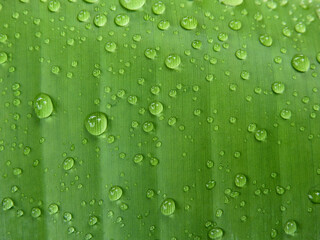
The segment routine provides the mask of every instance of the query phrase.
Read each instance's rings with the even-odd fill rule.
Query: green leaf
[[[0,202],[0,239],[10,240],[49,239],[153,240],[260,239],[318,239],[320,226],[320,123],[319,119],[320,99],[319,95],[320,43],[320,1],[289,0],[210,0],[109,0],[0,0],[0,165]]]

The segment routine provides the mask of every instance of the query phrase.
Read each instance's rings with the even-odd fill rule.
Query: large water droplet
[[[57,204],[53,203],[49,205],[48,210],[50,215],[52,215],[58,212],[59,208]]]
[[[232,20],[229,22],[229,26],[231,29],[236,31],[241,29],[242,25],[241,21],[237,20]]]
[[[128,25],[130,21],[130,19],[128,15],[124,14],[119,14],[115,17],[114,21],[116,24],[117,25],[123,27]]]
[[[154,124],[152,122],[149,121],[145,122],[142,126],[143,130],[146,132],[151,132],[154,128]]]
[[[308,57],[302,54],[296,54],[292,59],[291,63],[294,69],[300,72],[305,72],[309,70],[310,66],[310,61]]]
[[[32,207],[31,214],[31,215],[33,218],[37,218],[41,216],[41,211],[38,207],[34,207],[33,209]]]
[[[158,29],[163,30],[167,30],[170,26],[170,22],[167,20],[161,20],[158,24],[158,26],[157,24]]]
[[[220,0],[220,2],[226,5],[231,6],[237,6],[243,3],[243,0]]]
[[[120,0],[120,4],[125,8],[129,10],[137,10],[139,9],[145,4],[146,0]]]
[[[295,221],[293,220],[289,220],[285,223],[284,227],[284,231],[287,235],[294,236],[297,230],[297,225]]]
[[[272,89],[274,93],[278,94],[282,94],[283,93],[285,89],[285,85],[281,82],[274,82],[272,85]]]
[[[100,135],[106,131],[107,127],[107,118],[105,114],[101,112],[96,112],[88,115],[85,120],[85,126],[88,132],[93,135],[97,136]]]
[[[208,236],[209,238],[214,240],[218,240],[222,239],[222,238],[224,234],[223,230],[221,228],[216,227],[214,228],[213,228],[208,232]]]
[[[169,198],[167,199],[165,199],[162,203],[160,209],[162,214],[166,216],[172,215],[175,211],[175,201],[173,199]]]
[[[144,53],[146,57],[150,59],[154,59],[156,57],[157,53],[155,49],[151,48],[147,48]]]
[[[247,54],[246,50],[240,49],[238,50],[237,50],[235,54],[238,59],[241,60],[245,60],[247,58]]]
[[[181,59],[179,55],[175,54],[171,54],[166,58],[165,63],[165,64],[168,68],[173,69],[177,69],[181,63]]]
[[[50,96],[46,95],[48,94],[41,93],[37,95],[34,101],[34,109],[36,114],[40,119],[49,117],[52,114],[53,110],[53,105]]]
[[[110,200],[113,201],[115,201],[120,199],[123,193],[122,188],[118,186],[112,186],[109,191],[109,195],[108,195]]]
[[[66,170],[66,171],[71,169],[74,165],[74,159],[72,157],[68,157],[64,160],[63,165],[64,170]]]
[[[166,8],[164,3],[161,1],[157,1],[159,2],[155,2],[152,6],[152,9],[153,13],[159,15],[164,13]]]
[[[103,14],[97,14],[94,18],[94,24],[98,27],[103,27],[107,22],[107,17]]]
[[[310,192],[309,190],[308,196],[309,200],[313,203],[316,204],[320,204],[320,190],[311,190]]]
[[[196,28],[198,24],[198,22],[196,18],[192,16],[185,16],[187,17],[183,17],[180,22],[181,27],[187,30],[191,30]]]
[[[89,20],[88,19],[90,18],[90,12],[86,10],[82,10],[78,13],[77,18],[80,22],[84,22]]]
[[[247,179],[245,175],[240,173],[235,176],[235,180],[234,181],[236,186],[241,188],[245,186],[247,182]]]
[[[161,102],[155,101],[157,102],[152,102],[149,107],[149,110],[152,115],[157,115],[161,114],[163,110],[163,106]]]
[[[60,2],[57,0],[52,0],[48,3],[48,7],[49,11],[54,12],[55,12],[59,11],[60,7]]]
[[[4,211],[11,209],[14,205],[14,203],[12,199],[7,197],[8,198],[4,198],[2,201],[2,207]]]
[[[265,141],[267,137],[267,131],[264,129],[260,129],[256,131],[255,136],[256,140],[261,141]]]
[[[280,114],[281,118],[286,119],[284,120],[289,120],[290,119],[292,114],[290,110],[284,109],[282,110],[281,110]]]
[[[105,46],[105,50],[109,52],[115,52],[115,51],[117,47],[116,43],[114,42],[107,42]]]
[[[267,47],[270,47],[272,45],[273,41],[272,37],[271,36],[267,34],[262,34],[264,35],[260,35],[259,40],[261,44]]]

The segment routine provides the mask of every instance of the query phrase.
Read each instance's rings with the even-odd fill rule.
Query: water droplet
[[[296,32],[301,33],[305,33],[306,31],[306,25],[304,23],[300,22],[296,24],[295,27],[294,26]]]
[[[282,94],[284,92],[285,88],[285,87],[284,83],[280,82],[274,82],[272,85],[272,89],[274,93],[278,94]]]
[[[49,11],[54,12],[55,12],[59,11],[60,7],[60,2],[57,0],[52,0],[48,3],[48,7]]]
[[[8,58],[6,53],[4,52],[0,52],[0,64],[2,64],[6,62]]]
[[[208,190],[210,190],[214,188],[216,184],[216,181],[212,180],[210,180],[205,184],[207,185],[205,185]]]
[[[228,40],[228,35],[225,33],[219,33],[218,38],[218,40],[224,42]]]
[[[284,231],[287,235],[294,236],[297,230],[297,225],[295,221],[293,220],[289,220],[285,223],[284,230]]]
[[[240,20],[232,20],[229,22],[229,26],[231,29],[236,31],[241,29],[242,25],[242,24]]]
[[[154,190],[150,189],[148,189],[146,193],[147,198],[152,198],[153,197],[155,193],[154,194]]]
[[[162,20],[158,23],[157,27],[161,30],[167,30],[170,26],[170,22],[167,20]]]
[[[164,3],[161,1],[159,1],[155,3],[152,6],[152,10],[154,14],[159,15],[164,13],[166,8]]]
[[[170,117],[168,120],[168,124],[171,126],[175,125],[175,124],[177,120],[175,117]]]
[[[14,205],[14,203],[12,199],[7,197],[8,198],[4,198],[2,201],[2,207],[4,211],[11,209]]]
[[[142,162],[144,158],[142,154],[136,154],[134,157],[133,161],[136,163],[138,163]]]
[[[272,239],[276,238],[276,237],[278,233],[276,229],[272,229],[270,234],[271,238],[274,238]]]
[[[80,22],[84,22],[89,20],[88,19],[90,18],[90,12],[86,10],[82,10],[78,13],[77,18]]]
[[[127,100],[129,104],[135,105],[136,104],[138,100],[137,96],[131,95],[129,96],[128,96]]]
[[[73,216],[72,215],[70,212],[65,212],[63,215],[63,219],[68,222],[70,222],[71,221]]]
[[[254,123],[250,123],[248,126],[247,130],[252,133],[253,132],[255,132],[257,125]]]
[[[308,57],[302,54],[296,54],[292,59],[291,63],[294,69],[300,72],[305,72],[309,70],[310,66],[310,61]]]
[[[193,45],[191,46],[195,49],[200,49],[202,45],[202,42],[199,40],[194,40],[191,45]]]
[[[94,18],[93,23],[94,21],[94,24],[98,27],[103,27],[107,22],[107,17],[103,14],[97,14]]]
[[[155,58],[157,54],[156,50],[151,48],[147,48],[144,53],[147,58],[151,59],[155,59]]]
[[[149,110],[152,115],[157,115],[161,114],[163,110],[163,106],[161,102],[155,101],[157,102],[152,102],[149,107]]]
[[[66,170],[66,171],[71,169],[74,165],[74,159],[71,157],[69,157],[65,159],[63,163],[63,169]]]
[[[48,94],[41,93],[37,95],[34,101],[34,109],[36,114],[40,119],[49,117],[52,114],[53,110],[53,105],[50,96],[46,95]]]
[[[95,216],[90,216],[89,219],[88,224],[91,226],[95,225],[98,221],[98,218]]]
[[[320,204],[320,190],[311,190],[310,192],[309,190],[308,196],[309,200],[313,203],[316,204]]]
[[[140,9],[144,4],[145,4],[146,0],[120,0],[120,4],[125,8],[129,10],[133,10],[132,11]]]
[[[128,15],[124,14],[119,14],[115,17],[114,21],[116,24],[117,25],[123,27],[128,25],[130,21],[130,19]]]
[[[281,111],[280,115],[283,119],[288,120],[290,119],[292,114],[290,110],[285,109],[281,110]]]
[[[100,0],[84,0],[85,2],[90,3],[95,3],[99,1]]]
[[[107,42],[105,46],[105,50],[109,52],[115,52],[115,51],[117,47],[116,43],[114,42]]]
[[[245,50],[241,49],[237,50],[235,54],[238,59],[241,60],[245,60],[247,57],[247,52]]]
[[[161,208],[161,213],[166,216],[172,215],[175,211],[175,201],[173,199],[169,198],[168,198],[164,200],[161,205],[160,210]]]
[[[88,132],[93,135],[97,136],[100,135],[106,131],[107,127],[107,118],[105,114],[101,112],[96,112],[88,115],[85,120],[85,126]]]
[[[48,210],[50,215],[52,215],[58,212],[59,208],[57,204],[53,203],[49,205]]]
[[[192,30],[196,28],[198,24],[198,22],[196,18],[192,16],[185,16],[187,17],[183,17],[180,22],[181,27],[187,30]]]
[[[264,129],[260,129],[256,131],[255,136],[256,140],[261,141],[265,141],[267,137],[267,131]]]
[[[116,201],[120,199],[123,193],[122,188],[118,186],[112,186],[109,191],[109,195],[108,195],[110,200],[112,201]]]
[[[223,237],[224,233],[222,229],[220,228],[214,227],[216,228],[212,228],[208,233],[208,237],[211,239],[215,240],[219,240]]]
[[[151,132],[154,128],[154,124],[152,122],[149,121],[145,122],[142,126],[143,130],[146,132]]]
[[[31,215],[33,218],[37,218],[41,216],[41,211],[38,207],[34,207],[33,209],[32,207],[31,214]]]
[[[273,41],[272,37],[271,36],[267,34],[262,34],[264,35],[260,35],[259,40],[261,44],[267,47],[270,47],[272,45]]]
[[[240,173],[235,176],[235,180],[234,181],[236,186],[240,188],[244,187],[246,185],[247,181],[247,179],[245,175]]]
[[[165,64],[168,68],[173,69],[177,69],[181,63],[181,59],[179,55],[175,54],[170,54],[165,60]]]

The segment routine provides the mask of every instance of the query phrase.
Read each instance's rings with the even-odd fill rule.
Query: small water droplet
[[[311,190],[310,192],[309,190],[308,196],[309,200],[313,203],[316,204],[320,204],[320,190]]]
[[[286,119],[284,120],[289,120],[290,119],[292,114],[290,110],[284,109],[282,110],[281,110],[280,114],[281,118]]]
[[[90,12],[86,10],[82,10],[78,13],[77,18],[80,22],[85,22],[89,20],[90,16]]]
[[[264,129],[260,129],[256,131],[255,136],[256,140],[261,141],[265,141],[267,137],[267,131]]]
[[[277,94],[282,94],[284,92],[285,88],[285,87],[284,83],[280,82],[274,82],[272,85],[272,91]]]
[[[66,169],[66,171],[71,169],[74,165],[74,159],[71,157],[69,157],[65,159],[63,163],[63,167],[65,171]]]
[[[34,207],[33,209],[32,207],[31,214],[31,215],[33,218],[37,218],[41,216],[41,211],[38,207]]]
[[[57,204],[53,203],[49,205],[48,210],[50,215],[52,215],[58,212],[59,208]]]
[[[285,223],[284,227],[284,231],[287,235],[294,236],[297,230],[297,225],[295,221],[293,220],[289,220]]]
[[[166,8],[164,3],[161,1],[157,1],[159,2],[155,2],[152,6],[152,10],[154,14],[159,15],[164,13]]]
[[[229,22],[229,26],[231,29],[236,31],[241,29],[242,28],[242,24],[240,20],[232,20]]]
[[[3,199],[2,202],[2,209],[5,211],[11,209],[14,205],[14,203],[12,199],[7,197]]]
[[[115,52],[115,51],[117,47],[116,43],[114,42],[107,42],[105,46],[105,50],[109,52]]]
[[[161,20],[158,24],[158,26],[157,24],[158,29],[163,30],[167,30],[170,26],[170,22],[167,20]]]
[[[261,44],[267,47],[270,47],[272,45],[273,41],[272,37],[271,36],[267,34],[262,34],[264,35],[260,35],[259,40]]]
[[[163,106],[161,102],[155,101],[157,102],[152,102],[149,107],[149,110],[152,115],[157,115],[161,114],[163,110]]]
[[[60,7],[60,2],[57,0],[51,0],[50,2],[49,0],[48,7],[49,11],[54,12],[55,12],[59,11]]]
[[[161,213],[166,216],[172,215],[175,211],[175,201],[173,199],[169,198],[168,198],[164,200],[161,205],[160,210],[161,208]]]
[[[151,132],[154,128],[154,124],[152,122],[148,121],[147,121],[143,123],[142,127],[144,131],[148,133],[149,132]]]
[[[119,14],[115,17],[114,21],[116,25],[123,27],[128,25],[130,21],[130,19],[128,15],[126,14]]]
[[[95,216],[90,216],[89,219],[88,224],[91,226],[95,225],[98,221],[98,218]]]
[[[98,27],[103,27],[107,22],[107,17],[103,14],[97,14],[94,18],[93,23],[94,21],[94,24]]]
[[[219,240],[223,237],[224,233],[222,229],[217,227],[213,228],[208,232],[208,237],[211,239],[215,240]]]
[[[147,58],[151,59],[155,59],[155,58],[157,54],[156,50],[152,48],[147,48],[144,53]]]
[[[4,52],[0,52],[0,64],[2,64],[6,62],[8,58],[6,53]]]
[[[110,201],[115,201],[119,200],[122,196],[123,192],[122,188],[118,186],[112,186],[109,190],[109,194],[108,194]]]
[[[165,64],[168,68],[173,69],[177,69],[181,63],[181,59],[179,55],[175,54],[170,54],[165,60]]]
[[[240,188],[242,188],[246,185],[247,181],[247,179],[245,175],[240,173],[235,176],[235,180],[234,181],[236,186]]]

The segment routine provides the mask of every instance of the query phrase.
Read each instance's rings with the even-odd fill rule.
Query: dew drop
[[[181,63],[181,59],[179,55],[175,54],[170,54],[165,60],[165,65],[170,69],[177,69]]]
[[[282,110],[281,110],[280,114],[281,118],[286,119],[284,120],[289,120],[290,119],[292,114],[290,110],[284,109]]]
[[[202,45],[202,42],[199,40],[194,40],[191,45],[193,45],[191,46],[195,49],[200,49]]]
[[[158,26],[157,24],[158,29],[163,30],[167,30],[170,26],[170,22],[167,20],[161,20],[158,24]]]
[[[5,211],[11,209],[14,205],[14,203],[12,199],[7,197],[3,199],[2,202],[2,209]]]
[[[107,127],[107,118],[105,114],[101,112],[96,112],[88,115],[85,120],[85,126],[88,132],[93,135],[97,136],[100,135],[106,131]]]
[[[285,87],[284,83],[280,82],[274,82],[272,85],[272,91],[277,94],[282,94],[284,92],[285,88]]]
[[[114,42],[107,42],[105,46],[105,50],[109,52],[115,52],[115,51],[117,47],[116,43]]]
[[[156,50],[152,48],[147,48],[144,53],[147,58],[151,59],[155,59],[155,58],[157,54]]]
[[[31,214],[31,215],[33,218],[37,218],[41,216],[41,211],[38,207],[34,207],[33,209],[32,207]]]
[[[297,230],[297,225],[295,221],[293,220],[289,220],[285,223],[284,227],[284,231],[287,235],[294,236]]]
[[[54,12],[55,12],[59,11],[60,7],[60,2],[57,0],[51,0],[50,2],[49,0],[48,7],[49,11]]]
[[[246,185],[247,181],[247,179],[245,175],[240,173],[235,176],[235,180],[234,181],[236,186],[240,188],[242,188]]]
[[[264,35],[260,35],[259,40],[261,44],[267,47],[270,47],[272,45],[273,41],[272,37],[271,36],[267,34],[262,34]]]
[[[59,208],[57,204],[53,203],[49,205],[48,210],[50,215],[56,214],[58,212]]]
[[[192,16],[185,16],[187,17],[183,17],[180,22],[181,27],[187,30],[192,30],[196,28],[198,24],[198,22],[196,18]]]
[[[115,24],[121,27],[127,26],[129,24],[130,20],[129,16],[125,14],[118,14],[115,18],[114,20]]]
[[[108,194],[110,201],[116,201],[120,199],[123,193],[123,191],[121,187],[117,186],[112,186],[109,190],[109,194]]]
[[[260,129],[256,131],[255,136],[256,140],[261,141],[265,141],[267,137],[267,131],[264,129]]]
[[[120,0],[120,4],[125,8],[129,10],[133,10],[132,11],[140,9],[144,4],[145,4],[146,0]]]
[[[0,64],[2,64],[6,62],[8,58],[6,53],[4,52],[0,52]]]
[[[152,115],[158,115],[162,113],[163,111],[163,106],[161,102],[155,101],[157,102],[152,102],[149,107],[149,110]]]
[[[164,3],[161,1],[157,1],[159,2],[155,2],[152,6],[152,10],[154,14],[159,15],[164,13],[166,8]]]
[[[300,22],[296,24],[295,27],[294,26],[296,32],[301,33],[305,33],[306,31],[306,25],[304,23]]]
[[[52,114],[53,110],[53,105],[50,96],[46,94],[42,93],[41,93],[37,95],[34,101],[34,109],[36,114],[40,119],[49,117]]]
[[[229,23],[230,30],[231,29],[236,31],[241,29],[242,28],[242,24],[241,21],[237,20],[231,20]]]
[[[91,226],[95,225],[98,221],[98,218],[95,216],[90,216],[88,222],[89,225]]]
[[[292,59],[291,63],[294,69],[300,72],[305,72],[309,70],[310,66],[310,61],[308,57],[302,54],[296,54]]]
[[[90,19],[90,15],[89,11],[85,10],[82,10],[78,13],[77,18],[80,22],[84,22],[88,21],[89,17]]]
[[[148,121],[146,121],[142,126],[143,130],[148,133],[149,132],[151,132],[154,128],[154,124],[152,122]]]
[[[164,200],[161,205],[160,210],[161,208],[161,213],[166,216],[172,215],[175,211],[175,201],[173,199],[169,198],[168,198]]]
[[[238,59],[241,60],[245,60],[247,57],[247,52],[245,50],[241,49],[237,50],[235,54]]]
[[[63,163],[63,169],[66,170],[66,171],[71,169],[74,165],[74,159],[71,157],[69,157],[65,159]]]
[[[309,200],[313,203],[316,204],[320,204],[320,190],[311,190],[310,192],[309,190],[308,196]]]
[[[217,227],[213,228],[208,232],[208,237],[211,239],[215,240],[219,240],[223,237],[224,233],[222,229]]]
[[[107,22],[107,17],[103,14],[97,14],[94,18],[93,23],[94,21],[94,24],[98,27],[103,27]]]

